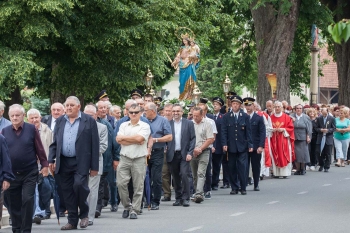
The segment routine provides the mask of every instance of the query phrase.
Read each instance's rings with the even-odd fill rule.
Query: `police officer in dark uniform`
[[[214,97],[212,100],[214,107],[214,119],[218,133],[217,133],[215,141],[212,147],[216,149],[215,150],[212,156],[212,190],[218,190],[219,178],[221,166],[221,163],[223,166],[223,187],[229,187],[228,174],[228,167],[227,162],[226,153],[224,153],[222,149],[221,138],[221,127],[223,120],[223,116],[224,116],[220,111],[221,108],[224,104],[224,100],[219,97]],[[226,162],[226,167],[222,162],[224,159]]]
[[[244,105],[248,114],[250,118],[251,130],[252,134],[253,146],[253,151],[248,153],[247,170],[246,169],[247,175],[247,179],[249,175],[249,168],[251,162],[254,184],[254,191],[260,191],[259,183],[261,164],[262,153],[264,149],[265,144],[266,130],[263,117],[255,113],[255,108],[254,104],[255,98],[247,97],[243,99]]]
[[[241,97],[236,95],[230,97],[232,111],[228,113],[223,117],[222,130],[222,136],[221,140],[223,147],[223,151],[228,151],[228,156],[229,176],[232,192],[231,190],[230,194],[238,194],[238,190],[241,189],[241,194],[246,195],[247,176],[246,171],[248,152],[253,152],[253,146],[251,134],[250,117],[240,108],[243,101]]]
[[[136,99],[141,99],[143,95],[142,91],[138,89],[133,89],[131,92],[130,97],[135,100]]]

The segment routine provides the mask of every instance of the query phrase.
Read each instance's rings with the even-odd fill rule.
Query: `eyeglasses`
[[[139,114],[140,111],[129,111],[129,114],[134,115],[135,113],[135,115]]]

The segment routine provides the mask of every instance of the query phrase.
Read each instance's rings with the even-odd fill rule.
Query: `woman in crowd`
[[[316,146],[317,137],[317,133],[316,129],[317,127],[317,123],[316,119],[318,115],[318,111],[317,110],[313,108],[309,108],[307,111],[307,115],[308,115],[311,121],[312,125],[312,136],[311,141],[309,145],[309,151],[310,159],[309,168],[311,171],[315,171],[315,167],[317,163]]]
[[[339,110],[339,118],[338,116],[335,120],[336,126],[336,131],[334,134],[334,146],[335,144],[337,163],[334,165],[338,167],[343,167],[345,166],[345,162],[347,159],[347,153],[349,145],[350,139],[350,120],[346,117],[349,113],[349,108],[345,107]]]
[[[294,149],[296,158],[295,163],[296,167],[296,171],[293,175],[304,175],[305,173],[305,164],[310,162],[310,158],[308,145],[311,141],[312,133],[312,124],[309,117],[305,114],[303,113],[303,109],[302,105],[298,104],[300,105],[295,106],[295,113],[291,114],[292,119],[293,117],[294,125],[294,131],[295,139],[294,144],[295,148]]]

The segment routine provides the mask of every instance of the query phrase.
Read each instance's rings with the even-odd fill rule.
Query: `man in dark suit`
[[[64,110],[64,106],[60,103],[57,102],[51,105],[51,115],[44,116],[40,121],[48,125],[53,132],[56,124],[56,120],[61,116],[64,115],[65,111]]]
[[[218,132],[216,136],[215,141],[213,145],[212,164],[212,180],[211,187],[212,185],[212,190],[218,190],[219,178],[221,166],[222,163],[223,169],[223,184],[222,188],[224,188],[229,187],[228,174],[227,158],[222,149],[221,138],[221,127],[223,120],[223,114],[220,113],[220,111],[223,105],[224,105],[224,101],[219,97],[214,97],[213,99],[214,113],[214,120],[216,125],[217,131]]]
[[[319,171],[321,171],[328,172],[329,168],[330,168],[331,158],[331,154],[333,146],[333,132],[334,132],[336,128],[335,123],[335,118],[328,114],[328,109],[326,108],[322,108],[321,111],[321,116],[318,117],[316,121],[317,127],[316,126],[316,131],[318,132],[316,144],[316,153],[318,157],[319,165],[320,166]]]
[[[239,95],[235,95],[230,98],[231,102],[232,112],[227,113],[224,117],[222,128],[222,139],[223,151],[228,151],[228,158],[229,174],[232,191],[229,193],[233,195],[238,193],[239,187],[241,190],[241,195],[247,195],[246,188],[247,183],[246,178],[246,168],[247,164],[248,152],[253,152],[253,145],[252,141],[251,132],[250,119],[248,115],[241,110],[242,99]]]
[[[175,194],[176,200],[173,206],[178,206],[182,205],[185,207],[189,207],[190,193],[190,185],[189,181],[190,177],[190,161],[193,155],[193,151],[195,147],[196,139],[193,122],[186,119],[182,118],[183,112],[182,106],[178,104],[174,104],[173,109],[172,107],[173,118],[170,122],[172,132],[172,136],[173,140],[167,143],[167,148],[166,159],[172,175],[174,180]]]
[[[250,162],[251,163],[254,183],[254,191],[260,191],[259,184],[260,173],[261,165],[261,159],[265,144],[266,130],[263,117],[255,113],[255,107],[254,103],[255,99],[250,97],[243,98],[244,105],[248,115],[249,115],[250,119],[251,128],[253,145],[253,151],[248,153],[248,157],[246,173],[248,179],[249,173]]]
[[[85,229],[88,225],[88,217],[89,207],[87,203],[87,198],[89,193],[88,182],[88,174],[92,177],[97,175],[99,168],[99,136],[96,121],[88,115],[80,111],[80,102],[78,98],[74,96],[69,96],[65,102],[66,114],[57,119],[54,135],[54,140],[50,147],[49,154],[49,166],[60,178],[60,184],[63,192],[63,196],[68,212],[68,223],[60,229],[63,230],[70,230],[77,229],[79,218],[81,218],[80,227]],[[80,213],[78,217],[78,206]]]

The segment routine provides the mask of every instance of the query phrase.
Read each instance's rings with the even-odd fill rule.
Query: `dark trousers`
[[[57,184],[57,193],[60,201],[59,206],[59,211],[60,213],[64,213],[67,209],[65,205],[64,198],[63,199],[63,194],[61,186],[60,176],[59,175],[55,175],[54,179]]]
[[[108,174],[108,172],[103,172],[100,179],[98,193],[98,197],[96,209],[97,210],[100,212],[102,211],[103,205],[103,200],[107,200],[108,201],[109,197],[108,199],[109,194],[108,187],[106,191],[105,188],[105,184],[107,184],[107,182],[106,178]],[[107,198],[104,197],[108,196],[107,197]]]
[[[254,187],[257,187],[259,184],[260,173],[261,167],[261,160],[262,156],[261,152],[259,155],[257,152],[257,150],[253,150],[253,152],[248,152],[247,166],[246,169],[246,177],[248,180],[249,172],[250,165],[251,163],[253,176],[254,183]]]
[[[232,191],[233,190],[237,190],[240,188],[245,191],[246,189],[247,181],[246,174],[246,170],[247,162],[248,152],[244,152],[230,153],[229,151],[228,156],[229,177]]]
[[[151,202],[159,205],[160,203],[161,194],[162,190],[162,170],[164,159],[164,148],[159,148],[161,149],[152,150],[151,157],[149,160],[149,165],[150,175],[152,187],[152,192],[153,196]]]
[[[208,192],[211,191],[212,177],[212,150],[210,147],[209,152],[209,159],[207,168],[206,173],[206,178],[204,188],[204,192]]]
[[[315,137],[313,134],[312,139],[309,145],[310,162],[310,166],[315,166],[317,163],[317,156],[316,151],[317,143],[316,145],[317,138],[317,134]]]
[[[116,177],[116,172],[113,167],[112,165],[108,170],[108,174],[106,178],[108,184],[109,192],[109,201],[111,205],[113,205],[117,204],[118,200],[117,194]]]
[[[173,177],[175,193],[175,196],[176,200],[189,200],[190,198],[190,185],[189,181],[191,177],[190,176],[190,162],[185,161],[182,157],[181,152],[175,152],[173,160],[169,163],[168,162],[168,167],[170,170],[171,174]]]
[[[4,197],[6,201],[11,218],[12,222],[12,231],[17,233],[26,233],[31,232],[32,226],[32,222],[35,191],[36,184],[38,177],[38,170],[36,167],[35,169],[22,173],[15,173],[16,179],[10,183],[10,188],[4,192]]]
[[[333,145],[325,145],[322,151],[320,151],[321,149],[321,145],[319,144],[317,144],[316,148],[316,152],[318,156],[318,160],[320,168],[321,167],[325,167],[323,168],[328,169],[330,168],[331,160],[331,150],[333,149]]]
[[[214,187],[218,187],[219,183],[220,169],[221,171],[222,158],[223,158],[222,154],[218,154],[214,153],[212,155],[212,180],[211,184],[212,188]]]
[[[80,219],[88,217],[89,207],[87,201],[88,196],[90,191],[88,187],[88,179],[87,175],[82,175],[77,173],[77,164],[76,157],[65,157],[61,155],[61,161],[59,173],[63,195],[64,202],[68,211],[68,223],[74,226],[78,226],[79,217]],[[81,213],[78,216],[78,207]]]
[[[222,155],[222,162],[223,178],[223,185],[228,185],[230,184],[229,177],[228,159],[228,157],[227,153],[226,153]]]

